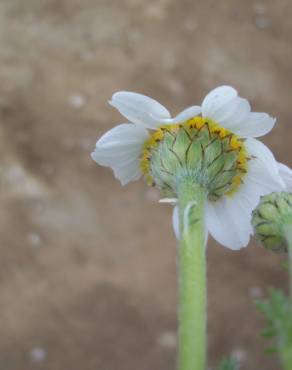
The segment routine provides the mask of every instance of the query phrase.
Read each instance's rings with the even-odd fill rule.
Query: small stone
[[[69,151],[73,150],[76,146],[76,144],[75,140],[69,137],[67,137],[63,139],[62,143],[65,150]]]
[[[249,292],[250,296],[253,298],[258,298],[262,297],[263,293],[262,289],[261,288],[257,286],[252,286],[254,287],[250,287]]]
[[[42,362],[46,359],[47,355],[46,350],[42,348],[38,347],[35,348],[34,348],[30,351],[30,355],[32,362],[38,363]]]
[[[265,29],[269,27],[270,23],[269,19],[263,16],[256,16],[255,23],[257,28],[260,29]]]
[[[76,109],[80,109],[84,107],[86,103],[86,97],[80,94],[75,94],[70,96],[69,97],[69,104],[71,107]]]
[[[132,29],[127,33],[127,37],[130,42],[137,43],[141,41],[143,36],[142,32],[138,29]]]
[[[87,62],[91,62],[95,60],[96,60],[96,54],[92,51],[87,51],[89,50],[82,52],[80,55],[80,56],[82,60]]]
[[[169,349],[175,349],[176,347],[177,340],[176,337],[176,333],[172,331],[166,331],[162,333],[161,333],[157,341],[158,345],[164,348]]]
[[[157,21],[161,21],[165,19],[167,15],[169,0],[155,0],[157,1],[151,3],[147,3],[145,11],[146,15],[150,18]]]
[[[4,167],[0,168],[0,180],[8,189],[10,194],[32,197],[39,197],[45,195],[45,188],[41,182],[26,169],[27,168],[22,167],[20,163],[12,163]]]
[[[184,92],[184,87],[180,80],[174,79],[169,79],[167,82],[167,87],[174,96],[177,97],[182,96]]]
[[[146,195],[146,199],[153,202],[157,202],[160,198],[159,192],[154,188],[149,188],[148,190],[147,188]]]
[[[192,19],[187,19],[184,24],[185,29],[190,32],[193,32],[198,29],[198,22],[196,20]]]
[[[253,4],[253,9],[256,15],[264,15],[266,12],[266,5],[264,3],[260,2],[257,2]]]
[[[79,147],[85,151],[93,151],[91,150],[95,147],[94,146],[91,139],[85,138],[81,139],[80,139],[79,143]]]
[[[247,357],[247,351],[245,349],[241,348],[236,348],[238,349],[234,349],[231,353],[231,356],[236,360],[241,363],[245,361]]]
[[[35,247],[39,247],[41,244],[41,238],[39,234],[35,232],[31,232],[28,236],[28,242],[29,242],[31,246]]]
[[[170,71],[174,70],[175,69],[177,65],[177,61],[175,53],[169,51],[162,54],[162,59],[161,61],[163,66],[165,70]]]
[[[42,171],[47,175],[51,176],[55,174],[56,170],[56,168],[51,164],[46,162],[41,165]]]

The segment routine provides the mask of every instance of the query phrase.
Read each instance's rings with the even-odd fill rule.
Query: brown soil
[[[124,119],[106,103],[113,92],[121,89],[137,91],[153,96],[176,113],[189,105],[200,102],[205,93],[219,84],[231,84],[251,101],[256,110],[267,111],[278,117],[278,126],[264,141],[272,148],[278,159],[291,166],[292,38],[292,4],[289,0],[267,1],[211,0],[124,0],[1,0],[0,5],[0,188],[1,253],[0,258],[0,368],[4,370],[166,370],[175,369],[176,295],[176,243],[171,227],[171,207],[157,204],[157,194],[141,181],[123,188],[108,170],[95,165],[89,156],[97,138],[108,129]],[[258,336],[263,322],[253,303],[254,297],[263,296],[270,285],[286,287],[286,277],[280,266],[281,259],[253,244],[239,252],[229,251],[210,240],[208,252],[209,298],[209,364],[213,367],[223,355],[232,353],[242,360],[242,369],[279,370],[277,358],[264,356],[265,341]]]

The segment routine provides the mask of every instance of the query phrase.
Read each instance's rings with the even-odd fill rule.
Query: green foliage
[[[283,269],[288,270],[289,270],[289,261],[287,260],[285,260],[282,264]]]
[[[239,370],[239,365],[237,361],[231,357],[229,358],[224,358],[220,363],[217,369],[218,370]]]
[[[258,301],[257,304],[258,309],[263,313],[266,318],[267,322],[266,328],[262,331],[261,335],[269,339],[273,338],[275,342],[274,345],[266,350],[267,353],[271,353],[278,352],[283,361],[283,357],[287,358],[286,353],[292,353],[292,313],[291,304],[288,298],[284,294],[281,290],[271,289],[270,292],[270,298],[265,301]],[[292,363],[290,363],[291,367],[292,369]]]

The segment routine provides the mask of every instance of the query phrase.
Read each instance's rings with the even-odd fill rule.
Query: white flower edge
[[[224,196],[216,202],[207,202],[205,212],[206,229],[217,242],[233,250],[238,250],[249,243],[250,237],[253,232],[251,224],[252,212],[254,208],[258,205],[261,196],[276,191],[288,190],[289,186],[292,190],[292,170],[283,164],[277,163],[271,151],[263,144],[255,139],[250,139],[246,140],[247,151],[253,157],[249,162],[249,170],[244,179],[244,184],[241,185],[237,192],[230,196]],[[173,226],[176,236],[179,237],[178,205],[173,210]]]
[[[139,164],[139,160],[144,143],[149,136],[147,129],[155,129],[159,126],[165,124],[174,124],[185,121],[200,114],[205,117],[213,120],[222,126],[243,138],[262,136],[271,130],[276,121],[266,113],[256,113],[250,112],[250,106],[248,102],[240,97],[235,89],[229,86],[221,86],[211,91],[204,99],[201,106],[193,106],[186,109],[173,118],[165,107],[155,100],[144,95],[132,92],[122,91],[113,94],[110,104],[114,107],[131,122],[117,126],[106,133],[100,138],[96,144],[96,150],[92,153],[92,157],[99,165],[111,167],[116,178],[124,185],[141,178],[141,172]]]
[[[211,91],[204,99],[202,105],[202,115],[203,117],[212,119],[223,127],[229,130],[235,134],[243,138],[253,138],[262,136],[268,133],[273,127],[277,119],[271,117],[266,113],[251,112],[251,108],[248,101],[238,96],[238,92],[233,88],[229,86],[221,86]]]
[[[281,163],[278,163],[278,167],[280,175],[285,184],[285,190],[288,192],[292,192],[292,170],[287,166]]]
[[[165,107],[155,100],[142,94],[125,91],[118,92],[113,95],[110,104],[120,111],[119,112],[131,122],[145,127],[150,129],[154,129],[163,124],[174,124],[184,121],[200,114],[205,118],[213,120],[222,126],[243,138],[254,137],[259,137],[268,133],[273,127],[276,121],[266,113],[251,112],[251,107],[247,100],[240,97],[235,89],[229,86],[221,86],[216,88],[206,95],[201,106],[193,106],[186,109],[173,118]]]
[[[140,178],[142,174],[140,168],[140,158],[144,143],[149,137],[149,133],[143,126],[131,124],[122,124],[115,127],[106,133],[97,141],[95,150],[91,155],[92,159],[102,166],[107,166],[113,168],[114,176],[122,183],[120,184],[125,185]]]
[[[201,108],[198,106],[193,106],[186,109],[173,118],[171,116],[168,110],[161,104],[155,100],[145,95],[126,91],[121,91],[114,94],[109,102],[113,106],[125,117],[131,122],[145,127],[149,129],[157,129],[158,126],[165,124],[172,124],[181,122],[193,117],[201,113]]]

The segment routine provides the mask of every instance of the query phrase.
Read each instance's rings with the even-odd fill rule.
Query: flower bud
[[[177,185],[182,177],[188,177],[192,181],[204,187],[208,192],[208,196],[209,200],[215,201],[225,194],[231,193],[241,184],[242,178],[246,174],[248,157],[244,145],[244,140],[239,138],[227,130],[219,126],[210,120],[199,117],[195,117],[181,124],[164,126],[158,129],[151,137],[145,146],[141,163],[141,167],[149,183],[155,184],[158,188],[162,190],[164,196],[173,197],[177,196]]]
[[[288,252],[288,246],[285,238],[283,226],[289,223],[292,224],[292,193],[282,192],[277,192],[261,197],[261,201],[257,207],[253,212],[252,223],[256,239],[259,240],[264,247],[275,252]]]

